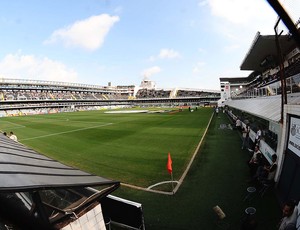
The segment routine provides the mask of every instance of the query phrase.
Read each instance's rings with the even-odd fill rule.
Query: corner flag
[[[172,161],[170,153],[168,153],[168,154],[167,169],[170,174],[172,174]]]

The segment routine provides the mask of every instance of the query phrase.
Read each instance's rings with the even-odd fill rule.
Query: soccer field
[[[211,108],[200,108],[191,113],[187,108],[181,112],[177,110],[151,113],[105,113],[105,111],[94,111],[15,117],[5,117],[0,119],[0,129],[8,133],[12,130],[17,136],[19,141],[25,145],[37,151],[63,163],[103,177],[146,188],[151,185],[171,179],[166,167],[168,153],[171,153],[173,164],[173,172],[174,180],[178,180],[184,171],[200,140],[206,128],[213,111]]]

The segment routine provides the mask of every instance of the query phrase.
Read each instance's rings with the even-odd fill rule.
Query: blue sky
[[[265,0],[107,0],[7,0],[0,2],[0,78],[7,78],[59,81],[100,85],[104,86],[110,82],[114,85],[139,85],[144,77],[156,82],[157,88],[172,88],[177,87],[186,88],[219,89],[219,77],[246,77],[250,73],[239,69],[243,59],[248,51],[257,31],[264,35],[274,34],[273,28],[277,18],[273,10]],[[286,0],[286,6],[294,19],[300,16],[300,1],[294,0]]]

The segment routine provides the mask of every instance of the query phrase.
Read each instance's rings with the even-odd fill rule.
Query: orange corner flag
[[[168,154],[167,169],[170,174],[172,174],[172,161],[170,153],[168,153]]]

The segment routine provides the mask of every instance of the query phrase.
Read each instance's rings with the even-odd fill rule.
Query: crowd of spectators
[[[49,85],[45,86],[41,85],[28,84],[24,85],[20,84],[16,85],[3,84],[0,88],[0,101],[26,101],[49,100],[104,100],[133,99],[135,98],[140,99],[167,98],[197,97],[220,97],[220,92],[212,92],[203,90],[183,89],[176,89],[178,88],[170,89],[144,88],[139,88],[134,95],[134,90],[133,86],[127,86],[130,88],[119,87],[113,88],[93,89],[95,88],[79,87],[71,86]]]
[[[47,91],[43,91],[37,90],[39,91],[32,90],[28,91],[24,90],[17,90],[13,91],[9,90],[0,90],[1,100],[5,101],[24,100],[107,100],[128,99],[130,96],[124,93],[101,93],[85,91],[82,92],[78,91],[58,91],[60,92],[52,91],[53,92]],[[170,98],[171,94],[171,90],[155,89],[141,89],[137,91],[137,92],[135,97],[140,99],[147,98]],[[179,90],[178,89],[176,97],[219,97],[219,93],[213,93],[201,91]]]
[[[240,91],[236,96],[240,97],[257,96],[268,96],[277,95],[281,93],[281,84],[280,79],[281,73],[278,71],[272,74],[269,73],[264,75],[261,74],[256,76],[247,86],[244,90]],[[288,66],[284,68],[284,72],[283,75],[286,79],[286,84],[287,90],[286,88],[287,93],[291,93],[300,92],[299,82],[299,78],[298,74],[300,73],[300,58],[292,62],[290,62]]]
[[[219,93],[216,93],[204,91],[188,90],[183,90],[179,89],[177,92],[177,97],[214,97],[219,96]]]
[[[278,135],[274,132],[269,129],[269,123],[249,114],[246,114],[238,110],[233,109],[229,111],[232,112],[236,115],[237,120],[232,121],[236,123],[237,123],[241,122],[245,124],[244,129],[247,125],[247,129],[255,131],[256,135],[255,140],[255,144],[257,144],[258,140],[258,134],[259,136],[259,140],[263,140],[274,150],[276,150],[278,142]]]
[[[170,96],[171,90],[155,89],[149,89],[143,88],[145,89],[139,89],[137,93],[136,94],[136,98],[169,98]]]
[[[137,92],[135,86],[111,87],[100,87],[83,85],[47,82],[35,82],[31,83],[27,81],[10,79],[2,84],[0,90],[0,117],[9,116],[17,116],[33,114],[40,114],[65,111],[90,110],[94,108],[98,109],[111,106],[138,105],[146,106],[153,105],[159,106],[168,105],[174,105],[174,103],[182,103],[187,104],[194,103],[210,103],[210,101],[217,101],[220,97],[220,92],[213,93],[188,89],[184,90],[170,89],[162,89],[152,88],[154,89],[140,88]],[[181,102],[169,101],[169,99],[175,99],[179,97],[184,99]],[[150,100],[146,99],[159,99],[162,101]],[[205,102],[202,101],[205,97]],[[163,100],[168,99],[167,102]],[[142,99],[134,101],[136,99]]]
[[[109,93],[105,94],[101,93],[85,91],[81,92],[82,91],[58,91],[60,92],[52,91],[53,92],[48,91],[32,90],[28,91],[24,90],[17,90],[13,91],[9,90],[2,90],[1,92],[0,90],[1,100],[3,101],[26,100],[81,100],[96,100],[119,99],[127,99],[128,95],[124,94],[114,93]]]
[[[149,89],[143,88],[145,89],[139,89],[136,95],[136,98],[170,98],[172,95],[172,90],[156,89]],[[185,89],[187,90],[181,89],[177,89],[179,90],[175,90],[174,94],[176,98],[187,97],[219,97],[221,93],[217,92],[211,92],[198,90],[193,90]]]

